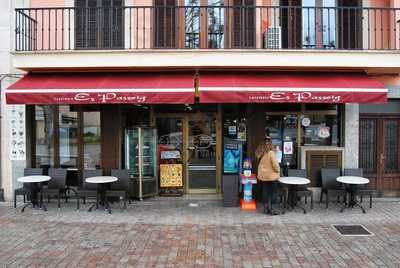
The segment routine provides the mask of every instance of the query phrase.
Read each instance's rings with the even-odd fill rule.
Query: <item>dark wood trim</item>
[[[60,137],[59,132],[60,128],[59,121],[59,112],[60,110],[58,105],[56,106],[54,106],[53,115],[53,126],[54,130],[53,137],[53,145],[54,163],[54,167],[59,168],[60,166]]]

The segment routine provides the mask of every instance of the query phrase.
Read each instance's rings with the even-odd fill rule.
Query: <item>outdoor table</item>
[[[348,186],[346,188],[349,193],[350,197],[348,208],[354,208],[354,206],[356,206],[360,207],[364,214],[365,213],[367,212],[365,210],[359,202],[357,202],[356,195],[359,184],[360,185],[368,184],[370,180],[362,177],[354,176],[341,176],[336,179],[337,181],[346,185]],[[341,213],[346,208],[346,204],[344,204],[340,211]]]
[[[303,207],[302,207],[297,204],[297,200],[296,190],[297,186],[301,185],[305,185],[310,183],[310,180],[306,178],[298,177],[280,177],[278,181],[281,183],[288,185],[289,191],[288,201],[291,208],[294,209],[294,207],[297,207],[302,209],[304,213],[305,215],[307,210]]]
[[[98,193],[100,196],[100,205],[105,209],[111,214],[111,208],[107,200],[105,192],[106,192],[106,185],[113,182],[118,181],[118,177],[108,176],[98,176],[94,177],[89,177],[84,180],[88,183],[98,184],[97,191],[98,189]],[[94,206],[93,204],[89,209],[89,212],[91,212]]]
[[[37,175],[33,175],[31,176],[26,176],[18,178],[18,182],[24,183],[28,183],[31,185],[30,190],[30,198],[31,202],[26,204],[22,207],[21,212],[24,212],[25,208],[32,204],[32,208],[35,208],[38,204],[39,206],[38,194],[40,191],[42,186],[42,182],[46,182],[50,180],[52,178],[49,176]],[[42,205],[43,210],[46,211],[47,209],[45,205],[43,204],[39,204]]]

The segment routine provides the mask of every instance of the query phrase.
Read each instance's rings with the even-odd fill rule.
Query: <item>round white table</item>
[[[302,207],[297,204],[297,199],[296,190],[297,186],[299,186],[306,185],[310,183],[310,180],[306,178],[298,177],[281,177],[277,180],[281,183],[288,185],[289,194],[288,201],[291,208],[294,209],[294,207],[297,207],[302,209],[304,214],[306,214],[306,208]]]
[[[336,179],[337,181],[346,185],[347,186],[346,188],[350,196],[348,207],[346,205],[346,204],[341,208],[340,212],[344,212],[343,211],[346,207],[348,208],[354,208],[354,206],[356,206],[360,207],[364,214],[366,212],[362,205],[358,202],[356,197],[358,186],[367,184],[370,182],[369,179],[361,177],[355,176],[341,176]]]
[[[85,182],[89,183],[98,184],[98,196],[99,194],[101,199],[100,201],[101,207],[102,205],[111,215],[111,208],[108,202],[105,194],[106,190],[106,185],[110,183],[112,183],[118,181],[118,177],[108,176],[97,176],[95,177],[90,177],[85,179]],[[93,204],[89,209],[88,211],[91,212],[94,206]]]
[[[38,193],[40,192],[42,185],[41,183],[49,181],[51,178],[50,176],[38,175],[33,175],[29,176],[20,177],[16,180],[19,182],[26,183],[30,183],[31,185],[31,191],[30,198],[31,202],[26,204],[22,207],[21,212],[24,212],[25,208],[29,206],[31,204],[33,209],[34,208],[38,205],[40,207],[41,207],[46,211],[47,209],[44,204],[43,205],[41,201],[40,204],[38,198]]]

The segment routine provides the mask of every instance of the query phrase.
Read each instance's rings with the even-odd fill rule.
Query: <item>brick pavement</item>
[[[136,202],[125,211],[118,209],[115,204],[112,216],[103,211],[87,212],[84,206],[80,211],[76,211],[73,204],[62,204],[61,210],[57,210],[55,202],[50,204],[48,212],[29,209],[22,213],[12,208],[11,204],[0,204],[0,266],[11,267],[171,267],[347,267],[400,267],[400,199],[377,200],[373,209],[364,214],[359,210],[350,210],[339,214],[337,206],[331,206],[328,210],[316,204],[314,211],[305,215],[297,211],[289,212],[284,215],[270,216],[259,213],[241,212],[236,208],[222,208],[219,201],[199,201],[199,207],[188,207],[189,200],[171,200]],[[343,237],[331,228],[331,224],[361,223],[375,234],[369,237]]]

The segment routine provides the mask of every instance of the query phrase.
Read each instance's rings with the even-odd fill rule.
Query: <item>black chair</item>
[[[337,201],[340,202],[340,197],[343,197],[343,201],[346,203],[347,196],[347,192],[341,183],[337,182],[337,180],[336,180],[340,175],[340,169],[338,168],[322,168],[321,171],[322,186],[320,199],[320,203],[322,203],[323,196],[325,193],[326,197],[326,208],[328,208],[329,198],[329,197],[333,195],[337,197]]]
[[[83,175],[82,186],[78,188],[76,195],[77,199],[77,209],[81,208],[80,207],[79,199],[82,198],[83,200],[83,204],[86,204],[86,198],[91,197],[95,197],[96,199],[96,209],[98,209],[98,203],[99,201],[97,184],[86,183],[85,179],[90,177],[101,176],[103,172],[102,169],[97,169],[95,170],[85,170],[83,171]]]
[[[357,195],[360,196],[360,201],[362,204],[363,196],[369,196],[370,202],[370,208],[372,208],[372,196],[376,194],[376,190],[367,188],[366,184],[362,186],[361,185],[357,191]],[[347,176],[354,176],[363,177],[363,169],[359,168],[354,168],[350,169],[344,169],[344,175]]]
[[[65,192],[67,174],[67,170],[62,168],[50,168],[48,171],[48,176],[52,177],[51,178],[46,187],[42,188],[41,193],[40,191],[40,196],[41,204],[43,201],[43,197],[47,197],[47,202],[50,203],[51,196],[52,197],[56,197],[58,201],[58,208],[60,208],[61,198],[64,196]]]
[[[106,198],[111,197],[117,197],[120,199],[122,196],[124,203],[124,207],[126,210],[126,201],[128,200],[131,205],[131,201],[129,197],[130,175],[129,170],[125,169],[121,170],[122,169],[112,169],[111,172],[111,176],[117,177],[118,181],[111,183],[110,188],[110,189],[106,191]]]
[[[308,198],[309,196],[310,198],[310,208],[313,209],[313,193],[311,190],[307,189],[307,186],[297,186],[296,192],[296,196],[301,199],[303,196],[305,200],[305,204],[307,204]],[[307,178],[307,174],[306,170],[302,169],[289,169],[288,172],[288,176],[291,177],[296,177]]]
[[[17,196],[22,195],[23,197],[23,201],[25,204],[28,198],[29,200],[29,197],[31,193],[30,183],[23,183],[23,184],[22,188],[18,188],[14,190],[14,208],[18,207],[17,206]],[[25,168],[24,171],[24,176],[43,175],[43,169],[41,168]]]

